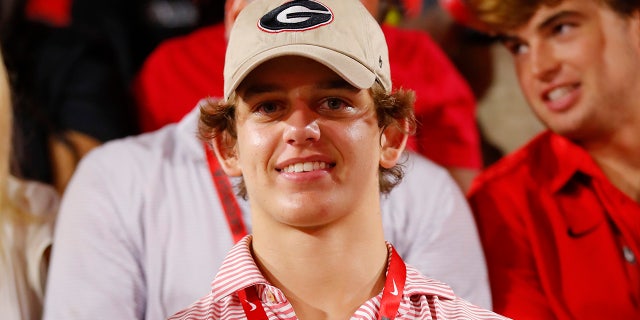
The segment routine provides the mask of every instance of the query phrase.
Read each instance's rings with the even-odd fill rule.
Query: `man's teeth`
[[[554,101],[564,96],[572,90],[573,88],[569,86],[565,86],[563,87],[557,88],[553,90],[548,94],[548,98],[550,101]]]
[[[311,171],[324,169],[328,167],[328,165],[324,162],[303,162],[305,163],[300,163],[292,164],[286,167],[281,171],[289,173],[293,172],[297,173],[302,172],[309,172]]]

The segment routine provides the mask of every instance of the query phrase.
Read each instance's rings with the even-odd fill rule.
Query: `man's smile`
[[[318,170],[322,170],[326,168],[331,168],[335,166],[335,164],[323,162],[315,161],[313,162],[302,162],[291,164],[281,169],[278,169],[278,171],[288,173],[292,173],[309,172]]]

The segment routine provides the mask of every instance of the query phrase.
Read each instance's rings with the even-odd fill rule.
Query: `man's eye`
[[[327,98],[322,104],[320,108],[321,109],[323,109],[333,111],[349,111],[355,108],[353,108],[353,107],[344,101],[338,98]]]
[[[279,110],[278,105],[277,105],[273,103],[261,103],[256,109],[257,112],[265,114],[271,114],[276,112]]]
[[[570,31],[574,27],[572,24],[566,23],[559,23],[553,27],[553,34],[560,35],[565,34]]]
[[[521,43],[513,42],[511,43],[505,43],[505,47],[510,51],[512,55],[519,55],[527,52],[528,48],[527,46]]]
[[[343,107],[345,104],[344,102],[338,99],[328,99],[327,101],[327,105],[329,109],[333,110],[337,110]]]

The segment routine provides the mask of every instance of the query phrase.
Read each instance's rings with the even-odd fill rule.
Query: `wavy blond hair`
[[[0,208],[6,208],[7,197],[7,184],[9,173],[11,145],[12,141],[12,118],[11,95],[7,71],[4,62],[2,52],[0,51],[0,80]]]

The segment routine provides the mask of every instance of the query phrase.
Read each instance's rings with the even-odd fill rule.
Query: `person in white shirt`
[[[53,226],[58,207],[59,196],[53,187],[41,183],[21,180],[11,175],[10,169],[12,136],[12,114],[11,95],[6,68],[0,51],[0,219],[0,318],[7,320],[18,320],[41,319],[43,297],[48,265],[48,258],[53,236]]]

